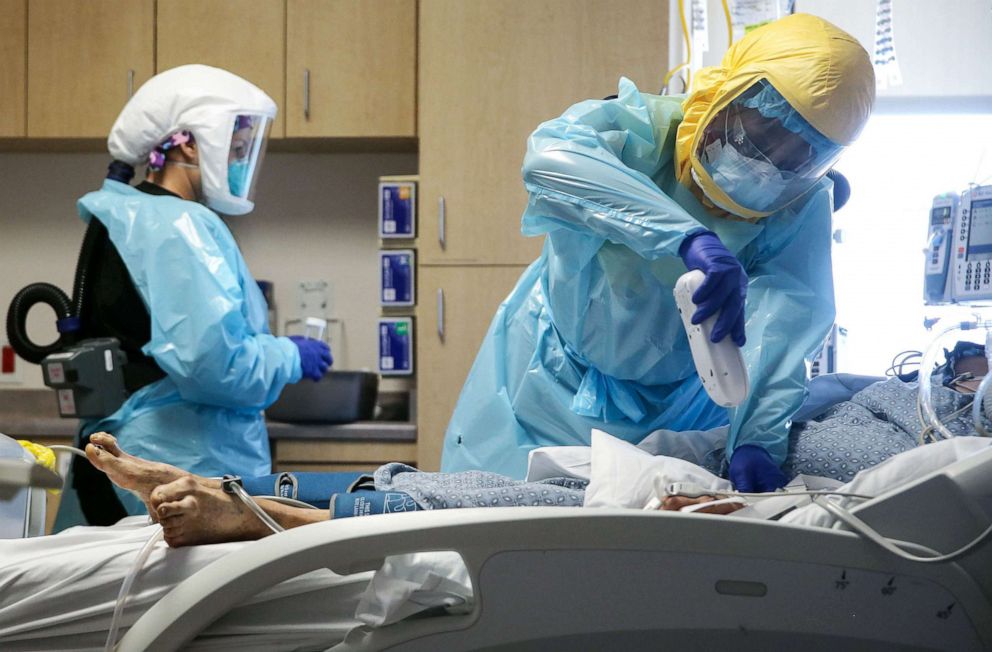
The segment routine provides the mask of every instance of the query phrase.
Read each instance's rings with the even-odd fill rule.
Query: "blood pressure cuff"
[[[331,498],[329,510],[332,520],[349,517],[418,511],[424,510],[409,494],[402,492],[360,490],[352,493],[346,493],[334,494]]]

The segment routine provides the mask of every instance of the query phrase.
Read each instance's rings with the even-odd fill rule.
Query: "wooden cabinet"
[[[26,47],[27,25],[26,21],[27,9],[26,0],[0,0],[0,32],[3,36],[0,40],[0,60],[4,61],[0,69],[0,137],[23,137],[26,133],[25,101],[26,97]]]
[[[529,134],[543,121],[557,117],[576,101],[615,94],[620,76],[631,78],[645,92],[657,92],[666,69],[668,46],[668,4],[654,0],[502,0],[495,2],[456,0],[420,0],[419,9],[418,82],[419,187],[417,364],[418,368],[418,462],[423,469],[437,469],[445,431],[465,379],[499,303],[509,293],[527,264],[538,257],[543,239],[520,236],[520,218],[527,201],[520,174]],[[444,288],[445,337],[438,338],[435,299],[438,288]]]
[[[527,200],[520,175],[528,135],[543,121],[554,118],[576,101],[615,94],[620,76],[628,76],[647,92],[658,92],[667,62],[668,3],[651,0],[501,0],[497,2],[454,0],[423,0],[419,5],[419,73],[420,203],[421,211],[419,253],[422,264],[456,264],[529,263],[539,254],[541,239],[520,236],[520,216]],[[438,208],[442,197],[445,205],[445,247],[440,246]]]
[[[106,138],[114,121],[134,89],[151,77],[154,71],[154,0],[31,0],[28,6],[27,75],[27,137],[83,138],[88,137]]]
[[[287,0],[286,109],[286,134],[291,137],[411,137],[415,135],[416,96],[416,0]]]
[[[219,67],[245,78],[266,92],[279,105],[279,113],[271,131],[273,138],[284,135],[284,88],[286,39],[285,4],[284,0],[159,0],[157,7],[157,70],[162,71],[184,64],[199,63]]]
[[[273,442],[273,473],[288,471],[315,472],[366,471],[371,472],[383,464],[390,462],[400,462],[415,465],[416,447],[415,443],[374,441],[320,440],[284,439]]]
[[[417,313],[417,337],[416,344],[418,388],[417,462],[421,470],[438,470],[444,435],[458,396],[497,308],[517,282],[526,266],[437,266],[420,268],[418,282],[419,303]],[[439,291],[443,296],[443,308],[439,306]]]

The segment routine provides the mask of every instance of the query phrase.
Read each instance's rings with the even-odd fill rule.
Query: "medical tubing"
[[[115,159],[108,165],[108,172],[105,178],[129,185],[135,174],[135,168],[128,163]]]
[[[239,498],[261,521],[275,533],[283,532],[284,528],[277,523],[266,513],[244,489],[240,484],[232,483],[230,485],[231,492]]]
[[[987,366],[987,370],[985,375],[977,388],[972,405],[972,418],[975,430],[980,434],[987,437],[992,435],[985,426],[983,415],[984,400],[988,390],[989,383],[992,382],[992,366],[992,328],[986,332],[985,351]]]
[[[18,292],[13,298],[8,309],[6,323],[7,333],[10,344],[16,353],[23,359],[34,364],[40,364],[45,357],[60,350],[65,346],[66,335],[62,334],[55,342],[47,345],[38,345],[31,341],[27,334],[26,325],[27,317],[31,308],[40,303],[48,304],[55,312],[59,320],[72,317],[72,305],[70,300],[61,289],[51,284],[42,282],[29,285]]]
[[[985,396],[988,390],[989,384],[992,383],[992,373],[986,373],[978,387],[972,405],[972,417],[974,426],[976,431],[983,436],[988,437],[992,435],[984,425],[983,405]]]
[[[126,577],[119,592],[105,646],[106,652],[113,652],[116,642],[118,632],[126,601],[136,577],[142,569],[155,546],[164,536],[163,529],[157,524],[154,531],[136,557],[129,573]]]
[[[44,303],[52,307],[56,314],[58,323],[80,318],[88,291],[88,274],[91,260],[101,235],[102,226],[97,220],[91,220],[84,237],[78,257],[73,288],[73,296],[71,300],[60,288],[48,283],[34,283],[24,288],[14,296],[7,313],[7,332],[11,345],[19,356],[31,363],[40,364],[44,358],[65,348],[78,340],[78,325],[73,329],[63,329],[60,324],[60,334],[57,340],[49,345],[41,346],[31,341],[27,333],[26,322],[30,309],[39,303]]]
[[[84,451],[75,447],[63,445],[54,445],[46,447],[55,452],[63,451],[68,452],[74,455],[88,459]]]
[[[686,60],[668,72],[663,79],[662,90],[663,93],[667,92],[667,88],[673,75],[682,68],[689,66],[689,70],[686,76],[685,91],[688,92],[689,87],[691,80],[691,56],[692,52],[688,29],[685,15],[684,0],[679,0],[678,4],[684,41],[686,49]]]
[[[935,366],[936,358],[940,349],[940,341],[946,334],[958,330],[972,330],[980,328],[992,329],[992,321],[974,321],[956,323],[945,328],[936,335],[927,349],[921,363],[919,376],[918,407],[922,410],[921,419],[921,426],[925,429],[930,425],[945,439],[953,438],[954,434],[945,426],[938,416],[932,404],[932,383],[931,376]]]
[[[933,551],[935,556],[923,557],[912,555],[898,548],[898,544],[915,546],[925,548],[916,544],[891,540],[883,536],[848,510],[828,500],[814,499],[814,503],[828,511],[865,538],[891,553],[903,559],[919,563],[945,563],[954,561],[964,556],[983,543],[992,536],[992,524],[968,544],[950,553],[943,554]]]

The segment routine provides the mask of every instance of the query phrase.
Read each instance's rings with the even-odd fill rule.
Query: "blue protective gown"
[[[831,261],[831,182],[826,179],[788,208],[754,223],[714,217],[674,175],[674,140],[681,117],[681,97],[642,95],[630,80],[621,79],[618,99],[577,103],[558,118],[540,125],[530,138],[522,173],[530,199],[521,223],[525,236],[546,235],[543,251],[499,307],[461,393],[445,437],[441,470],[485,469],[520,478],[525,474],[528,450],[546,445],[589,445],[593,427],[636,444],[655,429],[692,430],[731,423],[728,452],[745,443],[763,446],[779,464],[785,459],[791,417],[804,401],[807,363],[821,345],[834,319]],[[711,402],[696,375],[687,338],[673,298],[673,285],[686,270],[677,250],[688,233],[709,229],[739,258],[749,277],[744,354],[752,387],[746,402],[730,411]]]
[[[83,424],[83,435],[105,430],[116,436],[124,450],[143,458],[166,462],[200,475],[215,476],[231,473],[251,477],[271,473],[269,443],[262,410],[276,400],[286,384],[301,380],[299,349],[288,339],[271,336],[267,323],[267,305],[229,230],[215,213],[198,203],[169,196],[149,195],[127,185],[107,179],[101,190],[86,195],[77,203],[82,220],[98,219],[104,224],[151,316],[151,339],[141,350],[155,361],[168,376],[138,390],[111,416]],[[141,503],[128,493],[118,491],[130,513],[141,510]]]

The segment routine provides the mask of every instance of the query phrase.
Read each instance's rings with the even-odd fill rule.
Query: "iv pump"
[[[959,200],[957,193],[945,193],[934,198],[931,208],[929,218],[927,246],[924,252],[926,256],[924,284],[924,301],[927,306],[951,302],[951,282],[952,276],[949,272],[953,237],[952,231],[958,210]]]

